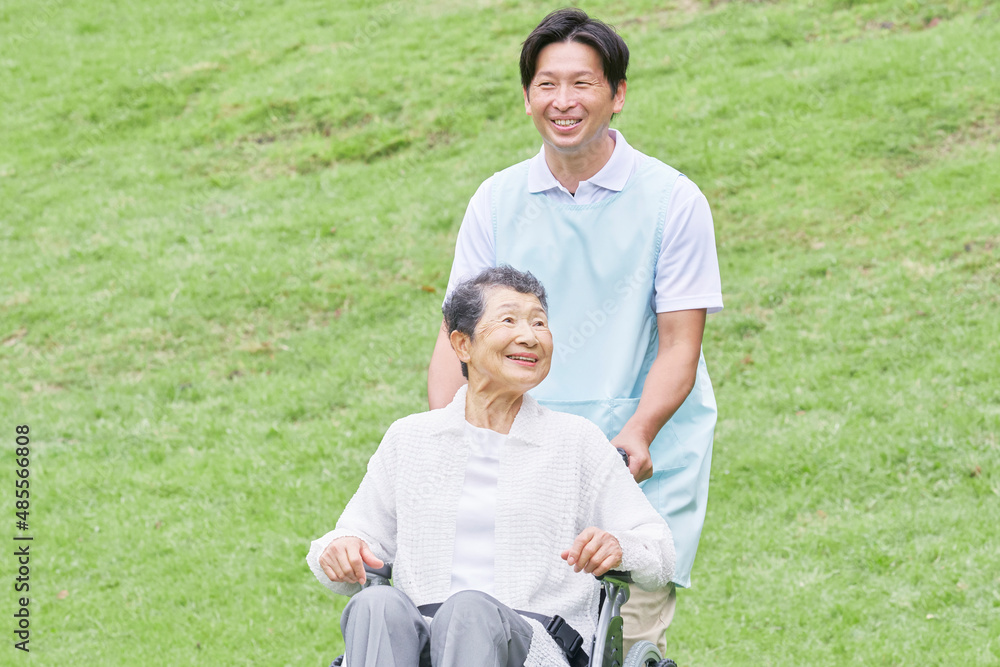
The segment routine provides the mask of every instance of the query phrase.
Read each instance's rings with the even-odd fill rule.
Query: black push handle
[[[628,466],[630,461],[629,455],[624,449],[619,447],[620,448],[616,448],[618,452],[621,456],[626,466]]]

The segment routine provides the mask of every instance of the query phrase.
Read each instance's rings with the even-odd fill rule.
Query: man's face
[[[540,51],[536,65],[536,73],[524,95],[526,113],[531,116],[546,146],[565,153],[573,153],[591,149],[606,136],[612,114],[620,112],[624,104],[626,84],[623,80],[614,96],[604,74],[599,54],[590,46],[575,42],[551,43]]]

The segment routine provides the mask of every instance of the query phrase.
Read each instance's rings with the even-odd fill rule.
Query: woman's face
[[[486,380],[489,388],[503,390],[514,390],[523,393],[538,385],[549,372],[553,345],[546,314],[535,295],[520,293],[510,288],[498,287],[487,290],[484,311],[475,331],[475,337],[467,343],[467,359],[461,359],[468,364],[470,381]]]

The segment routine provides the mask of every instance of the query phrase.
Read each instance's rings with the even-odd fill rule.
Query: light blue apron
[[[531,394],[548,408],[584,416],[596,423],[610,439],[617,435],[637,408],[647,374],[657,354],[658,336],[653,300],[654,275],[667,208],[678,171],[645,155],[622,191],[596,204],[565,205],[528,190],[528,162],[519,163],[493,176],[491,205],[497,263],[533,272],[549,294],[549,325],[555,342],[551,373]],[[671,528],[677,553],[675,584],[689,587],[690,575],[705,516],[714,428],[718,411],[703,356],[699,360],[695,388],[650,445],[654,476],[642,484],[643,491]]]

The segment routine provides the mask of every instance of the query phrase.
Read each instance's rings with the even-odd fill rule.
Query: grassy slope
[[[323,664],[336,649],[336,601],[314,584],[302,561],[307,540],[331,526],[388,423],[424,405],[424,374],[457,226],[468,198],[485,175],[537,151],[537,135],[519,111],[515,62],[519,41],[543,13],[527,2],[426,4],[219,2],[159,6],[7,3],[1,11],[4,151],[0,156],[0,361],[2,432],[26,422],[32,426],[33,661],[42,664]],[[721,406],[711,506],[692,591],[685,593],[670,641],[681,664],[997,664],[1000,660],[1000,558],[996,553],[1000,453],[998,191],[996,187],[999,9],[993,2],[857,3],[829,0],[817,3],[686,5],[588,3],[584,7],[620,26],[633,50],[629,103],[618,124],[635,146],[675,164],[704,188],[714,208],[728,309],[711,320],[705,346]],[[0,479],[13,479],[11,457],[4,457]]]

